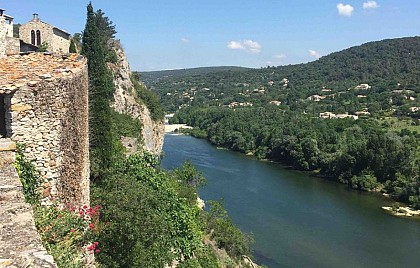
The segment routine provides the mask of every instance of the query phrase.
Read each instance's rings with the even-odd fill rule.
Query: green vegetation
[[[352,114],[363,111],[368,111],[372,117],[394,115],[420,118],[419,112],[410,111],[410,107],[420,107],[420,72],[418,67],[420,63],[420,53],[417,48],[420,44],[420,37],[411,37],[373,42],[328,55],[310,63],[257,69],[239,70],[229,70],[199,73],[189,73],[187,69],[182,74],[168,75],[169,71],[162,71],[162,76],[155,72],[151,76],[147,73],[143,73],[141,77],[148,77],[145,84],[160,96],[161,101],[167,111],[174,112],[183,107],[192,106],[226,106],[230,104],[251,103],[253,107],[268,106],[273,101],[281,101],[280,106],[289,110],[312,115],[318,117],[320,112],[346,113]],[[316,95],[322,96],[318,101],[312,101],[307,98]],[[367,83],[371,88],[365,89],[356,86]]]
[[[131,80],[134,86],[137,95],[139,99],[137,100],[141,103],[144,103],[149,110],[151,114],[152,120],[156,121],[160,121],[163,120],[165,112],[158,98],[155,93],[149,90],[141,83],[140,84],[139,76],[135,74],[131,75]]]
[[[100,252],[99,241],[92,242],[98,231],[98,218],[100,214],[100,207],[91,208],[86,206],[78,208],[67,205],[63,208],[60,204],[56,203],[50,206],[37,206],[35,209],[35,224],[41,236],[44,245],[48,252],[53,256],[55,261],[59,267],[74,268],[79,268],[84,267],[84,259],[87,254]]]
[[[38,47],[37,52],[46,52],[48,51],[48,47],[49,47],[48,43],[44,41],[45,42],[41,42],[43,43]]]
[[[106,64],[105,57],[108,50],[106,42],[112,37],[112,32],[108,29],[113,27],[108,25],[104,22],[108,22],[99,11],[95,13],[90,3],[87,8],[87,21],[83,35],[82,54],[88,58],[89,85],[89,104],[90,114],[89,118],[90,140],[91,175],[93,180],[99,180],[103,178],[110,169],[115,155],[117,138],[112,129],[112,111],[110,107],[110,101],[113,95],[114,88],[112,75]]]
[[[179,111],[171,121],[175,123],[185,123],[199,129],[200,136],[205,131],[207,139],[215,145],[246,153],[253,153],[257,158],[278,161],[291,166],[297,169],[315,172],[319,175],[329,179],[348,184],[354,188],[365,190],[383,190],[402,202],[409,202],[416,207],[420,207],[418,201],[420,194],[420,133],[404,129],[397,132],[385,129],[375,120],[331,119],[321,119],[284,110],[278,107],[240,108],[234,109],[214,107],[210,108],[198,108],[190,107]],[[191,135],[198,132],[191,130]]]
[[[19,144],[16,158],[15,167],[22,182],[25,201],[33,205],[35,224],[41,237],[44,246],[53,257],[59,267],[78,268],[83,267],[83,258],[85,254],[93,251],[100,252],[97,241],[92,242],[98,230],[100,210],[100,205],[92,208],[86,206],[80,207],[76,207],[69,204],[63,205],[57,202],[53,202],[51,206],[45,206],[41,205],[41,195],[40,193],[41,179],[33,164],[24,157],[23,152],[24,147]]]
[[[417,48],[420,44],[420,37],[411,37],[373,42],[334,53],[310,63],[257,69],[208,71],[198,72],[189,70],[146,74],[148,86],[158,93],[166,109],[176,113],[172,123],[186,123],[195,129],[182,131],[200,138],[206,138],[215,145],[250,154],[262,159],[272,159],[301,170],[311,171],[320,176],[347,184],[355,189],[387,192],[398,200],[419,207],[420,185],[420,145],[419,141],[420,135],[420,72],[417,67],[420,63],[420,54]],[[337,115],[341,117],[357,116],[359,120],[333,118]]]
[[[112,118],[113,128],[115,131],[117,137],[122,137],[120,136],[139,138],[141,137],[142,124],[139,119],[134,119],[130,116],[126,114],[122,114],[112,110],[111,113]]]
[[[205,237],[212,235],[219,240],[218,246],[225,251],[231,265],[241,262],[242,254],[250,253],[250,240],[226,218],[226,214],[207,216],[207,212],[200,210],[197,205],[197,188],[204,183],[204,178],[199,174],[191,163],[187,163],[171,172],[161,170],[159,158],[144,152],[139,152],[126,158],[117,137],[126,136],[138,138],[142,126],[139,120],[134,120],[129,116],[109,110],[109,101],[113,92],[112,81],[108,70],[104,67],[109,53],[106,52],[106,41],[110,40],[116,31],[102,11],[93,12],[93,7],[89,3],[87,14],[88,18],[83,36],[83,53],[88,58],[90,87],[91,168],[92,183],[91,188],[91,203],[102,205],[101,213],[98,217],[97,231],[95,236],[100,246],[100,252],[95,250],[96,259],[101,267],[163,267],[175,261],[180,262],[180,267],[227,267],[225,259],[219,261],[217,246],[205,244]],[[139,82],[133,79],[133,83],[140,101],[148,107],[155,121],[163,118],[164,113],[155,95],[149,91]],[[228,220],[229,233],[222,232]],[[235,247],[237,241],[242,243]],[[223,219],[216,220],[223,215]]]
[[[24,145],[18,144],[17,149],[16,160],[14,165],[21,181],[23,188],[24,197],[26,202],[30,204],[35,205],[39,203],[40,195],[39,188],[41,184],[41,180],[33,164],[25,158],[23,154],[24,150]]]
[[[207,232],[211,234],[210,238],[215,240],[219,248],[224,248],[230,256],[234,256],[239,257],[243,255],[251,255],[251,250],[249,246],[252,242],[252,236],[245,235],[236,227],[234,225],[231,218],[228,216],[227,212],[223,207],[222,203],[213,201],[209,201],[210,207],[209,212],[205,214],[207,225]]]
[[[77,51],[75,43],[73,39],[72,38],[70,42],[69,53],[77,53]]]
[[[248,68],[232,66],[217,66],[215,67],[203,67],[186,69],[170,70],[159,71],[143,72],[141,74],[142,80],[146,83],[151,83],[155,81],[163,79],[181,77],[186,76],[207,75],[211,73],[226,71],[245,71],[250,69]],[[135,74],[140,74],[139,72],[135,72]]]

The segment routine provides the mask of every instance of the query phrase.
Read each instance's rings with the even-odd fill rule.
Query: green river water
[[[244,231],[253,233],[255,238],[254,253],[257,263],[272,267],[420,267],[420,221],[400,218],[389,215],[382,211],[381,207],[390,203],[388,199],[372,194],[350,190],[346,186],[309,176],[305,173],[289,170],[276,163],[262,162],[235,152],[220,150],[205,141],[188,136],[166,134],[164,148],[165,155],[162,164],[164,168],[171,169],[182,164],[185,160],[191,160],[207,179],[208,185],[200,191],[201,199],[214,200],[224,199],[225,206],[235,223]]]

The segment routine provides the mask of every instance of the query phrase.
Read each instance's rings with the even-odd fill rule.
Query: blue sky
[[[142,71],[185,68],[192,67],[229,65],[255,67],[290,64],[312,61],[318,57],[356,45],[381,39],[420,35],[420,0],[347,0],[167,0],[130,0],[106,1],[92,1],[95,9],[102,9],[105,13],[117,26],[117,38],[121,39],[132,69]],[[42,20],[71,33],[82,31],[86,20],[86,6],[89,1],[73,0],[0,0],[0,8],[7,9],[6,13],[15,17],[16,22],[23,23],[31,19],[32,13],[39,13]]]

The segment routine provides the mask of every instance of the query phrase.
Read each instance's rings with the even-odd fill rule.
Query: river
[[[166,134],[165,139],[162,166],[168,170],[180,165],[187,160],[191,160],[207,179],[208,185],[199,191],[201,198],[207,200],[218,200],[223,198],[225,206],[236,225],[246,232],[252,232],[255,238],[254,253],[257,263],[272,267],[420,267],[420,221],[394,217],[383,212],[381,206],[387,205],[390,201],[379,196],[349,189],[346,186],[309,176],[305,173],[289,170],[276,163],[258,161],[250,157],[227,150],[220,150],[205,141],[188,136]]]

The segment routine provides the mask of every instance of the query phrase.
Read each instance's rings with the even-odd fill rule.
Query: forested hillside
[[[268,104],[280,105],[286,109],[296,110],[317,115],[322,112],[345,113],[368,112],[373,115],[393,114],[406,115],[418,117],[418,112],[414,107],[419,107],[420,79],[420,37],[410,37],[372,42],[328,55],[310,63],[239,71],[232,70],[191,75],[187,74],[167,77],[147,82],[148,86],[160,95],[161,100],[167,111],[177,111],[180,107],[205,105],[210,106],[264,106]]]
[[[261,159],[271,159],[301,170],[311,171],[319,176],[343,183],[360,190],[377,191],[389,194],[398,200],[420,207],[420,101],[420,37],[413,37],[372,42],[331,54],[311,63],[240,71],[224,71],[198,75],[169,77],[150,84],[160,96],[167,110],[176,113],[171,122],[188,124],[195,127],[189,134],[208,139],[213,144],[256,156]]]
[[[232,66],[216,66],[214,67],[203,67],[184,69],[169,70],[159,71],[141,72],[141,77],[144,82],[148,84],[153,82],[170,78],[175,78],[185,76],[205,75],[216,72],[227,71],[244,71],[250,69],[248,68]]]

